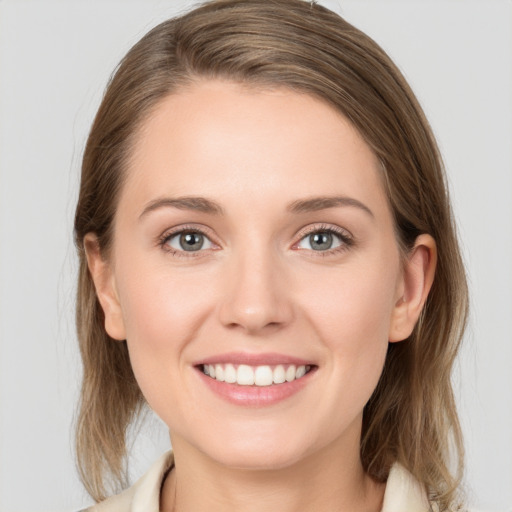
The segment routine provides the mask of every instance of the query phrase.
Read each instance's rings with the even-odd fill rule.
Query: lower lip
[[[276,404],[296,394],[308,384],[316,370],[314,366],[309,372],[302,377],[291,382],[287,382],[280,384],[275,384],[267,386],[244,385],[233,384],[219,381],[204,374],[201,369],[197,368],[196,369],[201,379],[209,389],[221,398],[230,403],[242,406],[250,406],[261,407]]]

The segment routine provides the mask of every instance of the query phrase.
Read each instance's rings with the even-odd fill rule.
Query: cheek
[[[304,309],[308,310],[318,319],[317,324],[323,326],[329,339],[337,338],[342,339],[347,337],[371,340],[376,337],[380,338],[384,337],[386,341],[395,301],[396,279],[396,273],[391,266],[386,269],[384,265],[371,263],[348,268],[332,269],[324,276],[317,276],[312,281],[316,286],[308,286],[310,292],[302,294],[306,305]],[[323,282],[324,286],[319,285]]]
[[[205,294],[204,280],[196,277],[188,278],[179,273],[169,271],[168,265],[158,263],[154,265],[149,264],[147,256],[131,257],[128,262],[119,257],[116,267],[116,279],[126,331],[131,363],[138,382],[150,405],[155,396],[156,383],[170,382],[183,363],[183,352],[197,334],[204,322],[207,309],[208,294]]]
[[[349,379],[364,394],[370,395],[379,379],[387,352],[389,331],[395,302],[395,294],[398,272],[398,262],[391,258],[386,265],[381,258],[344,268],[332,269],[323,276],[318,275],[311,281],[317,283],[316,287],[307,287],[312,291],[303,294],[302,309],[316,329],[318,336],[326,346],[332,358],[327,364],[332,364],[333,370],[345,384]],[[317,286],[324,282],[326,286]]]
[[[128,338],[131,343],[143,343],[148,350],[168,347],[172,348],[177,346],[170,341],[183,339],[186,331],[190,336],[192,331],[199,326],[201,318],[200,313],[202,308],[198,307],[205,298],[205,283],[209,282],[201,272],[186,266],[179,268],[171,255],[156,251],[149,251],[141,244],[142,248],[124,247],[120,244],[115,269],[116,281]]]

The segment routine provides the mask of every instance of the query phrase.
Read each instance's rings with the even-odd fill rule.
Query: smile
[[[311,360],[284,354],[267,352],[257,354],[240,351],[214,355],[193,364],[200,382],[215,395],[228,403],[245,407],[265,407],[274,405],[291,398],[302,390],[311,386],[320,367]]]
[[[204,364],[199,366],[204,374],[219,382],[224,382],[232,384],[237,384],[241,386],[270,386],[274,384],[282,384],[292,382],[302,378],[312,369],[312,365],[275,365],[277,366],[264,365],[252,366],[244,364],[236,365],[228,363],[226,364]]]

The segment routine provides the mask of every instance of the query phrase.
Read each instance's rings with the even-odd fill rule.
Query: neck
[[[385,485],[374,482],[364,471],[360,461],[358,449],[344,450],[342,442],[329,445],[291,465],[278,469],[259,469],[251,470],[228,467],[217,462],[174,435],[172,441],[175,460],[175,466],[166,479],[162,488],[161,501],[162,512],[254,512],[278,511],[283,512],[332,512],[377,512],[381,510]]]

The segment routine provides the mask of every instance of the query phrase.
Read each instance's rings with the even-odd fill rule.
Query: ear
[[[114,274],[111,265],[102,257],[97,237],[94,233],[88,233],[84,238],[84,246],[86,254],[89,271],[92,277],[96,291],[97,296],[103,310],[105,318],[105,330],[111,338],[122,341],[126,339],[125,327],[118,295],[115,284]]]
[[[393,310],[388,341],[393,342],[402,341],[410,336],[420,316],[432,285],[434,278],[437,259],[437,247],[434,239],[429,234],[423,234],[417,237],[414,247],[407,256],[405,261],[400,284],[398,288],[398,297]]]

